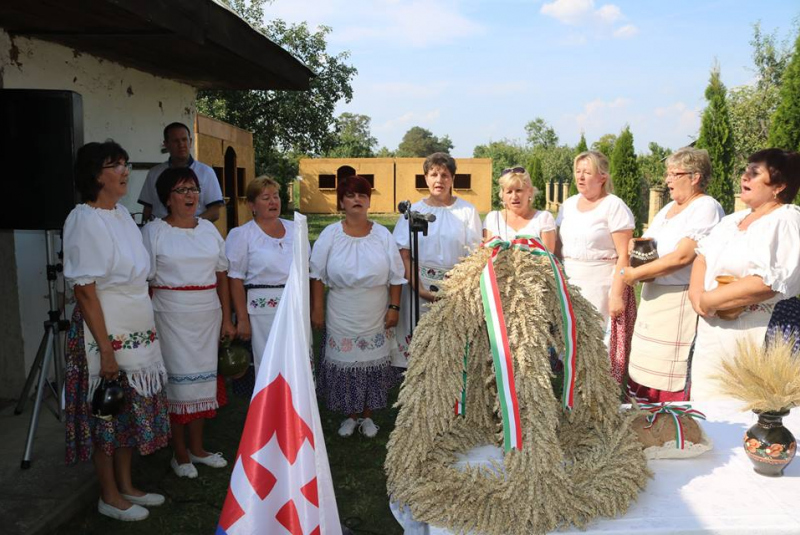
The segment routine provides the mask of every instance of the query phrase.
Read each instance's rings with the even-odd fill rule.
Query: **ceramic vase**
[[[783,426],[782,418],[789,414],[789,410],[780,412],[762,412],[754,411],[758,417],[757,423],[747,430],[744,437],[744,448],[747,455],[753,464],[756,472],[762,475],[773,477],[782,477],[785,468],[794,458],[796,451],[796,440],[792,433]]]
[[[653,238],[635,238],[633,247],[631,251],[629,262],[632,267],[637,267],[656,260],[659,256],[657,251],[656,244]],[[651,282],[655,279],[648,279],[641,282]]]

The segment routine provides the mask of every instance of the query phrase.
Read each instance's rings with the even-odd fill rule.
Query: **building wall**
[[[59,45],[38,40],[10,36],[0,28],[0,87],[70,90],[82,94],[84,114],[84,141],[102,141],[111,137],[128,151],[135,168],[131,175],[127,194],[121,201],[132,213],[141,211],[141,206],[136,202],[148,167],[167,158],[161,152],[163,126],[177,120],[192,126],[195,114],[195,89],[190,86],[148,74]],[[16,324],[22,347],[12,342],[0,344],[0,361],[15,362],[20,354],[24,355],[23,378],[33,360],[42,335],[48,308],[44,233],[39,231],[15,231],[0,238],[0,248],[13,246],[19,307],[16,311],[7,308],[14,303],[4,302],[0,308],[0,323]],[[19,375],[2,373],[0,377],[0,398],[16,397],[23,386]],[[1,277],[0,296],[7,296],[7,290],[14,282],[12,277]]]
[[[335,213],[336,195],[334,190],[320,190],[319,185],[319,174],[334,174],[343,165],[350,165],[360,174],[373,174],[375,178],[375,188],[372,199],[371,211],[377,213],[392,213],[397,211],[397,204],[405,200],[417,201],[428,195],[428,188],[416,189],[416,175],[423,174],[424,158],[377,158],[323,159],[304,159],[300,161],[300,210],[305,213]],[[457,173],[471,174],[471,184],[469,189],[460,189],[453,191],[456,195],[475,205],[479,212],[486,213],[491,210],[491,159],[457,159]]]
[[[226,236],[229,229],[247,222],[252,218],[246,199],[246,187],[255,177],[255,168],[253,138],[252,133],[215,119],[198,114],[195,123],[195,152],[198,160],[218,170],[218,176],[223,176],[220,183],[226,203],[233,202],[236,207],[236,221],[228,221],[228,210],[222,209],[220,218],[215,224],[222,235]],[[229,192],[224,179],[225,157],[230,149],[236,157],[236,167],[244,171],[243,188],[239,187],[239,180],[233,180],[234,189]]]
[[[394,171],[394,160],[390,158],[370,158],[340,159],[333,158],[329,159],[300,159],[299,172],[301,178],[300,187],[300,211],[306,213],[337,213],[335,189],[320,189],[318,178],[320,174],[327,174],[336,175],[339,168],[346,165],[351,167],[359,174],[374,175],[374,188],[372,194],[370,211],[376,213],[388,213],[396,211]]]

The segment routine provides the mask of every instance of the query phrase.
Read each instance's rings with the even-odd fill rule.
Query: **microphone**
[[[406,214],[406,212],[410,210],[411,204],[412,203],[409,200],[403,201],[398,204],[398,211],[402,214]]]
[[[436,216],[433,214],[422,213],[414,211],[408,213],[412,219],[420,220],[428,222],[432,222],[436,221]]]

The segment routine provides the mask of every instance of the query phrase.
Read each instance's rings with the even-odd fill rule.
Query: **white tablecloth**
[[[700,422],[715,447],[697,458],[649,461],[649,467],[655,475],[624,516],[612,519],[599,519],[590,524],[585,531],[574,529],[557,533],[588,534],[698,534],[718,533],[728,535],[800,535],[800,458],[793,461],[786,469],[783,477],[773,478],[756,474],[742,447],[744,432],[758,420],[752,412],[741,412],[740,402],[718,402],[692,403],[692,407],[706,414],[708,420]],[[392,504],[392,509],[407,535],[449,535],[450,531],[414,521],[408,509]],[[479,463],[491,457],[502,458],[501,450],[486,445],[473,451],[462,462]],[[784,421],[784,426],[800,437],[800,410],[794,410]]]

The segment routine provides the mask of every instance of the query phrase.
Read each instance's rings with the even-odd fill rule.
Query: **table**
[[[706,414],[707,420],[700,423],[714,445],[713,449],[696,458],[648,461],[654,476],[623,517],[598,519],[588,525],[585,531],[574,529],[556,532],[560,534],[647,535],[682,535],[715,533],[729,535],[800,535],[800,458],[794,460],[785,470],[783,478],[771,478],[756,474],[742,447],[744,432],[758,420],[752,412],[741,412],[742,403],[734,401],[692,402],[692,407]],[[415,521],[408,510],[392,503],[392,510],[407,535],[451,535],[447,530]],[[488,458],[502,458],[502,452],[493,446],[484,446],[468,453],[459,463],[486,463]],[[800,410],[795,410],[783,421],[786,427],[800,438]]]

